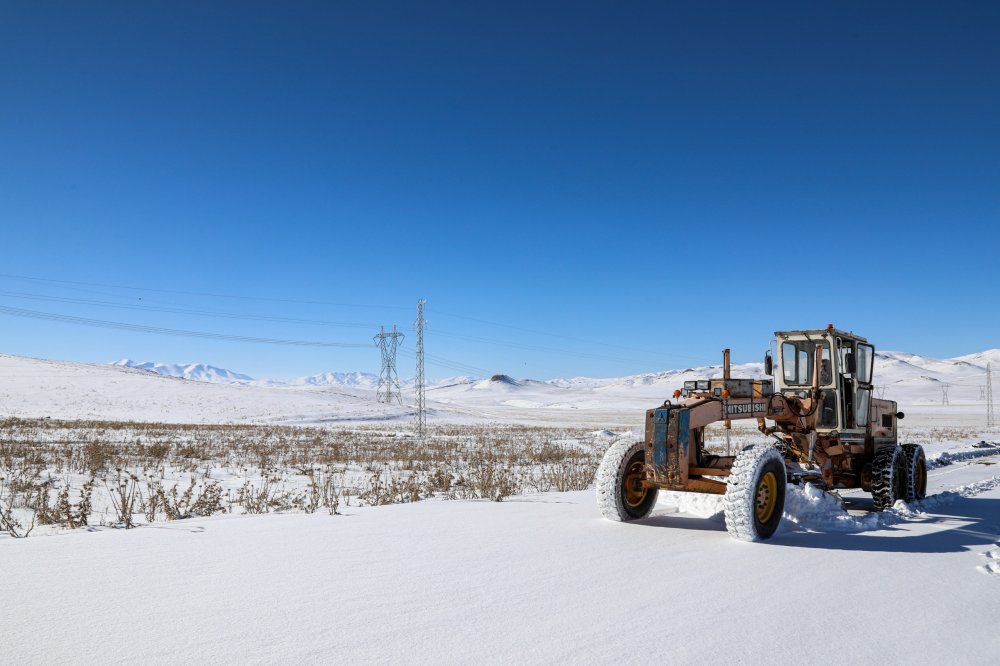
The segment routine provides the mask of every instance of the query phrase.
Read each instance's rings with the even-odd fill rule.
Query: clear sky
[[[399,374],[411,377],[415,302],[425,297],[430,377],[503,372],[521,377],[612,376],[716,362],[727,345],[738,361],[759,360],[774,329],[836,326],[866,335],[879,347],[947,357],[1000,346],[1000,242],[1000,4],[993,2],[275,2],[4,2],[0,8],[0,352],[102,362],[122,357],[171,362],[203,361],[261,377],[282,378],[329,370],[379,371],[375,349],[278,345],[154,334],[18,316],[33,313],[246,337],[365,344],[381,324],[397,324],[407,334]]]

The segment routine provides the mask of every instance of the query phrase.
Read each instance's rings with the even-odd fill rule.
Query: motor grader
[[[739,540],[758,541],[772,537],[782,518],[786,485],[811,483],[824,490],[860,488],[871,493],[876,511],[889,508],[898,500],[922,499],[926,492],[926,457],[921,446],[897,442],[897,422],[904,417],[894,401],[872,398],[875,349],[865,338],[829,326],[825,329],[778,331],[764,359],[764,374],[774,379],[731,378],[729,349],[723,351],[723,377],[685,382],[674,394],[674,400],[646,412],[644,441],[620,440],[608,448],[597,474],[597,502],[604,517],[617,521],[634,521],[650,515],[660,490],[722,494],[727,531]],[[731,456],[728,451],[710,451],[706,444],[706,427],[721,422],[729,430],[734,420],[754,419],[766,442],[748,446]]]

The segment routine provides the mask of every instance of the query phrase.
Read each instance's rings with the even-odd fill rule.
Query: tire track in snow
[[[994,547],[986,552],[983,556],[986,561],[983,565],[976,568],[984,574],[996,577],[1000,577],[1000,542],[994,544]]]
[[[943,467],[950,466],[957,462],[984,457],[996,456],[1000,451],[1000,445],[992,442],[988,443],[984,441],[974,446],[975,450],[968,450],[955,452],[949,451],[940,452],[927,456],[927,464],[928,470],[937,469]]]

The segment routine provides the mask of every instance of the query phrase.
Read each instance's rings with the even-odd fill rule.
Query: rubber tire
[[[647,517],[655,506],[658,494],[658,488],[648,488],[642,502],[636,507],[632,507],[625,503],[623,482],[626,470],[637,460],[645,460],[645,449],[643,441],[632,443],[628,440],[620,440],[609,447],[602,460],[596,476],[596,491],[598,508],[606,519],[619,522],[629,522]]]
[[[922,446],[914,444],[903,444],[902,448],[906,457],[907,465],[907,490],[905,498],[907,502],[924,499],[926,495],[927,475],[926,457]]]
[[[903,447],[897,446],[885,446],[876,452],[872,462],[872,480],[871,491],[874,502],[874,508],[878,511],[890,509],[899,499],[906,500],[907,491],[907,458]]]
[[[786,470],[783,456],[777,448],[768,444],[761,444],[746,447],[738,453],[732,467],[723,501],[726,528],[731,536],[742,541],[755,542],[768,539],[774,534],[782,518],[787,484]],[[758,519],[756,511],[757,490],[762,478],[769,471],[774,472],[778,482],[776,504],[768,521],[763,522]]]

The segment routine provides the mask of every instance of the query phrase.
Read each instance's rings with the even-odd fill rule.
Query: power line
[[[12,316],[80,325],[92,327],[173,336],[209,339],[225,341],[294,346],[350,348],[371,348],[372,344],[297,340],[249,336],[151,326],[80,317],[4,306],[0,305],[0,313]]]
[[[649,359],[642,360],[587,352],[577,352],[568,350],[529,344],[511,342],[444,331],[435,330],[435,335],[457,339],[461,339],[488,344],[532,351],[538,351],[582,358],[642,364],[648,363]]]
[[[166,293],[204,297],[267,302],[275,302],[314,305],[402,310],[407,309],[399,306],[388,306],[368,304],[353,304],[311,300],[241,295],[194,291],[132,286],[106,283],[64,280],[0,273],[0,278],[8,278],[32,281],[36,282],[121,289],[137,292],[147,292]]]
[[[540,331],[509,324],[453,313],[434,311],[441,315],[491,325],[534,334],[592,344],[640,352],[644,354],[662,356],[658,352],[630,346],[613,344],[562,334]],[[671,354],[663,358],[679,358],[704,362],[704,357],[696,357],[677,354]]]
[[[464,374],[468,374],[476,376],[491,375],[491,371],[481,368],[435,355],[425,353],[425,358],[427,362],[431,363],[435,366],[438,366]],[[399,353],[407,357],[415,359],[415,353],[405,348],[399,350]]]
[[[93,306],[113,309],[198,316],[202,317],[326,326],[352,328],[369,328],[374,325],[370,323],[288,317],[269,315],[248,314],[180,307],[169,307],[132,303],[119,303],[99,300],[4,290],[0,290],[0,296],[37,301]],[[441,336],[512,348],[539,351],[567,356],[635,363],[645,363],[641,360],[584,352],[576,352],[563,349],[493,339],[450,332],[437,331]]]
[[[46,284],[56,284],[126,290],[133,292],[148,292],[266,302],[380,309],[405,309],[398,306],[388,306],[368,304],[353,304],[289,298],[252,296],[190,290],[181,290],[73,280],[66,280],[14,274],[0,273],[0,277]],[[250,315],[183,308],[164,308],[60,297],[6,291],[0,293],[18,298],[24,298],[128,309],[156,311],[160,312],[241,319],[351,327],[368,327],[372,324]],[[640,360],[593,353],[579,352],[451,333],[439,332],[440,335],[489,344],[561,354],[567,356],[635,363],[648,363],[648,359]],[[444,313],[448,316],[505,328],[592,344],[641,352],[663,358],[674,358],[707,362],[704,357],[696,357],[674,354],[665,355],[637,348],[552,333],[547,333],[500,322],[494,322],[464,315]]]
[[[0,295],[22,299],[82,305],[91,305],[110,308],[189,315],[246,320],[290,323],[355,328],[370,328],[374,325],[369,323],[322,320],[263,315],[244,314],[218,311],[121,303],[115,303],[90,299],[84,299],[0,290]]]

